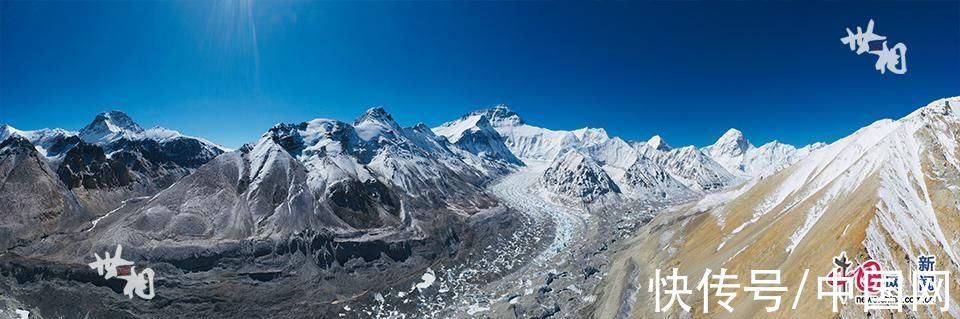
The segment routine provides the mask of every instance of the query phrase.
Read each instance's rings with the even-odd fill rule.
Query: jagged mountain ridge
[[[505,105],[501,104],[492,108],[479,110],[469,113],[466,117],[482,115],[486,117],[495,130],[504,138],[506,145],[516,157],[522,160],[532,160],[551,161],[576,146],[580,141],[574,132],[566,131],[556,131],[529,125],[522,120],[517,113],[510,109]]]
[[[553,131],[529,125],[503,104],[490,109],[476,111],[431,130],[421,125],[403,129],[381,108],[373,108],[350,124],[329,120],[279,125],[270,130],[270,140],[295,159],[284,166],[315,172],[304,177],[317,201],[356,189],[366,189],[373,197],[352,204],[352,213],[345,213],[339,208],[324,208],[336,217],[320,218],[336,229],[363,229],[401,225],[398,203],[382,190],[394,186],[400,190],[427,189],[426,196],[438,200],[452,192],[461,195],[479,193],[478,185],[523,164],[521,158],[557,161],[556,155],[575,150],[597,164],[615,185],[587,185],[613,193],[627,192],[633,196],[665,197],[715,191],[736,183],[736,179],[711,162],[712,158],[691,147],[674,149],[656,135],[647,142],[631,143],[608,135],[604,130],[587,128],[571,131]],[[78,132],[63,130],[20,131],[4,125],[0,137],[23,136],[32,143],[66,188],[84,193],[134,188],[135,190],[93,201],[103,210],[112,207],[125,198],[154,193],[189,174],[225,150],[210,142],[161,128],[144,129],[123,112],[113,111],[100,114],[88,125]],[[744,140],[727,138],[743,155],[756,148]],[[264,165],[268,161],[240,151],[243,161]],[[272,149],[262,140],[248,150]],[[540,185],[566,180],[543,176]],[[554,161],[553,174],[570,167]],[[259,221],[269,213],[259,212],[251,215]],[[571,196],[593,196],[580,192],[567,192]],[[258,178],[254,172],[238,180]],[[560,190],[570,185],[556,185]],[[272,211],[278,205],[267,205]],[[283,162],[282,158],[268,159]]]
[[[144,130],[127,115],[119,111],[100,113],[94,120],[78,132],[61,129],[44,129],[32,131],[22,131],[7,125],[0,126],[0,141],[13,136],[25,137],[40,152],[69,188],[100,189],[127,186],[138,180],[143,182],[164,178],[168,175],[174,176],[158,184],[162,186],[171,184],[170,180],[179,179],[227,149],[200,138],[182,135],[178,132],[160,127]]]
[[[105,235],[120,241],[134,241],[127,229],[134,228],[138,237],[159,239],[170,236],[188,241],[251,238],[281,238],[307,230],[326,232],[338,236],[359,236],[375,232],[378,237],[420,237],[443,224],[432,224],[440,214],[466,216],[495,203],[481,188],[484,183],[497,175],[488,175],[477,166],[483,159],[458,147],[421,125],[403,128],[381,107],[370,109],[350,124],[336,120],[318,119],[296,124],[278,124],[265,133],[258,142],[219,157],[157,196]],[[177,220],[194,220],[202,229],[183,229],[177,225]],[[149,227],[136,227],[151,215],[163,216],[148,219],[165,221]]]
[[[658,150],[659,151],[668,151],[672,149],[672,147],[665,142],[661,136],[657,135],[656,135],[652,137],[645,143],[654,149]]]
[[[566,167],[557,162],[560,156],[574,150],[590,157],[618,184],[618,188],[636,198],[688,197],[692,195],[717,191],[751,178],[766,175],[789,165],[823,144],[816,144],[799,149],[774,141],[758,148],[753,146],[739,131],[732,129],[722,136],[716,144],[700,149],[694,147],[672,148],[659,134],[644,142],[629,142],[616,137],[610,137],[605,130],[596,128],[584,128],[572,131],[552,130],[530,125],[505,105],[501,104],[491,108],[474,111],[457,120],[446,123],[435,129],[455,142],[454,128],[473,127],[469,124],[479,118],[485,118],[504,139],[504,143],[519,160],[531,163],[549,162],[551,166],[559,168]],[[633,169],[632,174],[627,174],[628,169]]]
[[[694,146],[685,146],[687,147],[677,148],[655,157],[658,164],[689,188],[699,192],[711,192],[720,190],[738,183],[739,179],[732,175],[724,168]]]
[[[609,193],[625,193],[632,197],[683,197],[717,190],[737,183],[744,175],[728,173],[709,156],[692,147],[673,149],[658,135],[645,142],[629,142],[608,135],[603,129],[585,128],[572,131],[555,131],[529,125],[505,105],[476,111],[431,130],[422,124],[407,128],[400,127],[382,108],[372,108],[350,124],[322,119],[296,124],[280,124],[264,135],[277,146],[270,146],[264,139],[240,152],[240,160],[222,162],[244,172],[252,162],[260,167],[239,177],[233,188],[245,188],[241,184],[260,178],[267,163],[282,162],[278,167],[307,170],[304,180],[315,202],[339,198],[340,204],[319,208],[312,204],[306,211],[323,210],[333,215],[317,219],[336,231],[402,226],[399,195],[390,196],[385,189],[395,188],[397,193],[408,193],[413,189],[428,190],[408,202],[456,202],[446,197],[468,198],[465,205],[453,209],[470,211],[488,204],[491,199],[472,195],[482,193],[478,186],[488,180],[507,173],[524,164],[521,159],[551,161],[554,175],[585,173],[562,170],[585,167],[562,165],[558,156],[574,151],[601,167],[604,182],[599,185],[554,185],[556,190],[577,187],[604,189]],[[21,136],[31,143],[66,189],[82,195],[80,205],[96,216],[116,207],[123,200],[138,196],[152,195],[181,179],[226,150],[208,141],[159,127],[144,129],[123,112],[112,111],[99,114],[93,121],[78,132],[59,129],[21,131],[7,125],[0,127],[0,139]],[[759,148],[755,148],[741,136],[726,136],[720,140],[731,140],[745,162],[762,160],[763,166],[793,160],[801,152],[774,142]],[[280,205],[253,201],[251,218],[261,221]],[[267,151],[278,147],[288,153],[294,160],[275,157],[258,158],[253,150]],[[540,186],[568,181],[541,175]],[[355,200],[341,198],[344,194],[361,189],[366,193]],[[789,152],[792,156],[744,157],[751,152],[776,155]],[[595,197],[587,192],[565,192],[564,196]],[[723,142],[704,150],[721,149]],[[295,173],[282,180],[293,178],[299,184]],[[315,228],[325,228],[318,223],[310,222]],[[579,198],[591,203],[595,198]],[[608,178],[615,187],[605,184]]]
[[[720,137],[714,144],[705,147],[701,150],[724,167],[733,175],[746,178],[758,176],[768,175],[803,158],[811,152],[824,146],[824,143],[815,143],[799,148],[775,140],[756,148],[739,130],[731,128]]]

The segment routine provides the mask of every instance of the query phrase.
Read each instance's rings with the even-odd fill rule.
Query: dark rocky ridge
[[[62,164],[57,170],[58,175],[65,185],[69,188],[99,189],[126,186],[132,184],[134,177],[128,167],[121,162],[107,157],[101,147],[83,142],[79,142],[67,152]]]
[[[0,143],[0,163],[10,168],[3,171],[0,199],[0,206],[8,223],[0,228],[0,247],[8,247],[14,242],[24,243],[57,232],[74,231],[89,227],[91,220],[117,207],[125,200],[140,196],[149,196],[172,184],[223,152],[220,148],[199,139],[178,135],[160,140],[144,134],[144,130],[120,111],[110,111],[99,115],[78,134],[62,130],[43,130],[26,133],[35,141],[29,140],[14,129],[4,126],[4,132],[13,132]],[[37,227],[10,231],[33,223],[39,223]],[[118,127],[126,131],[109,131]],[[44,216],[38,221],[34,215]]]

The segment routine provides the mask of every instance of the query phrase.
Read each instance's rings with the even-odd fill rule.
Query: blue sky
[[[803,3],[597,2],[575,3],[512,2],[219,2],[208,1],[4,2],[0,2],[0,121],[22,129],[57,127],[79,129],[101,111],[120,108],[146,127],[160,125],[234,147],[254,140],[276,122],[299,122],[319,117],[351,120],[370,106],[383,105],[403,126],[424,122],[432,127],[477,108],[506,103],[532,124],[557,129],[600,127],[628,139],[644,139],[659,133],[672,145],[708,145],[730,127],[740,128],[756,145],[775,139],[795,144],[835,140],[879,118],[897,118],[936,98],[960,95],[960,2],[908,2]],[[908,46],[906,75],[881,74],[874,69],[874,55],[857,55],[839,41],[847,27],[864,26],[873,17],[877,33]]]

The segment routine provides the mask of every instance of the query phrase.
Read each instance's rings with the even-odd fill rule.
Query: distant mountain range
[[[627,141],[598,128],[555,130],[534,126],[504,105],[478,110],[431,129],[424,124],[402,127],[382,107],[371,108],[350,122],[320,118],[298,123],[280,123],[266,130],[258,140],[233,150],[165,128],[144,129],[119,110],[103,113],[78,132],[64,129],[21,130],[0,125],[0,247],[0,271],[7,282],[35,274],[81,283],[60,288],[67,291],[105,284],[73,273],[81,259],[121,243],[129,253],[171,272],[163,286],[177,300],[193,300],[196,286],[220,289],[201,303],[183,303],[194,309],[260,298],[261,290],[235,292],[236,287],[287,287],[286,282],[314,281],[311,285],[264,298],[299,305],[302,291],[314,294],[323,310],[346,308],[322,298],[346,299],[407,280],[438,280],[437,261],[445,258],[518,259],[535,256],[503,256],[507,250],[525,254],[542,244],[495,246],[507,238],[517,243],[553,237],[552,243],[573,243],[580,226],[598,221],[617,233],[591,234],[600,240],[587,251],[546,250],[553,256],[597,255],[619,238],[629,238],[603,257],[602,293],[592,306],[598,318],[621,312],[647,317],[657,315],[649,305],[622,301],[634,278],[645,277],[652,268],[679,264],[696,269],[780,269],[792,279],[804,268],[819,269],[841,250],[860,261],[870,258],[895,269],[908,269],[920,254],[935,254],[940,269],[958,272],[960,227],[960,159],[960,97],[935,101],[901,119],[879,121],[831,144],[817,143],[799,148],[775,141],[756,147],[738,130],[730,129],[713,144],[702,148],[671,145],[658,134],[646,141]],[[43,281],[17,286],[19,297],[40,303],[33,292],[46,287]],[[802,312],[820,316],[832,315],[812,300],[799,303]],[[733,316],[756,317],[763,307],[746,301]],[[130,303],[100,307],[113,312],[113,306],[154,311],[159,308]],[[563,275],[547,274],[547,284]],[[949,315],[960,316],[953,301]],[[636,214],[634,209],[651,209],[648,214]],[[110,293],[107,288],[90,294]]]
[[[603,128],[585,128],[569,131],[547,129],[528,124],[515,112],[503,104],[489,109],[479,110],[435,128],[433,132],[457,142],[464,131],[489,132],[490,127],[502,136],[509,153],[504,150],[489,150],[484,153],[508,162],[515,157],[531,165],[538,163],[549,164],[539,184],[548,196],[563,202],[585,204],[613,201],[624,198],[688,198],[723,189],[751,178],[767,175],[795,162],[826,144],[818,143],[800,148],[774,141],[756,148],[737,129],[731,129],[713,145],[700,149],[693,146],[673,148],[658,134],[647,141],[626,141],[617,137],[610,137]]]
[[[105,225],[119,243],[135,238],[207,240],[286,236],[309,228],[343,236],[422,236],[438,214],[468,214],[496,203],[483,190],[483,184],[527,165],[546,166],[536,186],[542,195],[564,203],[589,204],[639,198],[690,198],[732,186],[750,178],[769,174],[802,158],[824,144],[815,144],[798,149],[775,141],[756,148],[738,131],[733,128],[712,145],[700,150],[692,146],[672,148],[658,135],[647,141],[629,141],[609,136],[604,129],[554,130],[532,126],[503,104],[467,114],[430,130],[422,124],[402,128],[383,108],[372,108],[350,123],[325,119],[289,124],[278,124],[266,131],[258,141],[233,150],[162,127],[144,129],[120,110],[101,113],[78,132],[64,129],[19,130],[7,125],[0,126],[0,207],[18,213],[4,215],[0,241],[6,247],[50,234],[88,228],[129,199],[150,195],[150,201],[138,209],[143,212]]]

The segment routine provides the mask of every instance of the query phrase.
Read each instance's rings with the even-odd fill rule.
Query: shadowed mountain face
[[[117,110],[100,114],[89,124],[77,132],[60,129],[47,129],[32,131],[21,131],[4,124],[0,132],[0,141],[16,136],[25,138],[39,151],[51,168],[56,171],[66,186],[71,189],[95,190],[110,189],[138,184],[142,186],[152,186],[154,190],[163,188],[222,153],[224,149],[202,139],[184,136],[177,132],[160,127],[144,130],[125,114]]]
[[[90,189],[105,189],[130,185],[133,181],[133,177],[127,166],[121,161],[106,157],[104,151],[101,147],[83,142],[78,142],[66,154],[60,167],[57,171],[60,178],[67,187],[71,189],[77,188]]]
[[[26,138],[19,136],[11,136],[0,143],[0,213],[0,241],[0,246],[5,248],[21,244],[47,234],[59,231],[77,230],[70,225],[77,225],[90,215],[84,213],[73,194],[66,188],[36,149]]]
[[[0,241],[8,242],[15,239],[30,240],[52,232],[73,230],[89,227],[90,220],[119,206],[122,201],[139,196],[152,195],[192,172],[224,151],[221,147],[201,139],[181,135],[175,131],[159,128],[144,130],[125,114],[116,110],[100,114],[78,133],[61,129],[47,129],[32,131],[21,131],[7,125],[0,126],[0,139],[6,150],[0,155],[0,159],[9,169],[3,179],[3,193],[0,197],[0,207],[8,208],[13,214],[4,214],[9,221],[8,228],[30,228],[22,231],[0,234]],[[18,227],[36,222],[42,227]],[[35,185],[28,188],[16,185]]]
[[[124,113],[117,111],[109,111],[101,114],[79,132],[81,140],[67,152],[58,171],[62,179],[71,188],[98,189],[107,189],[135,184],[155,191],[164,188],[224,152],[223,148],[201,139],[183,136],[177,132],[157,127],[147,130],[143,129]]]

